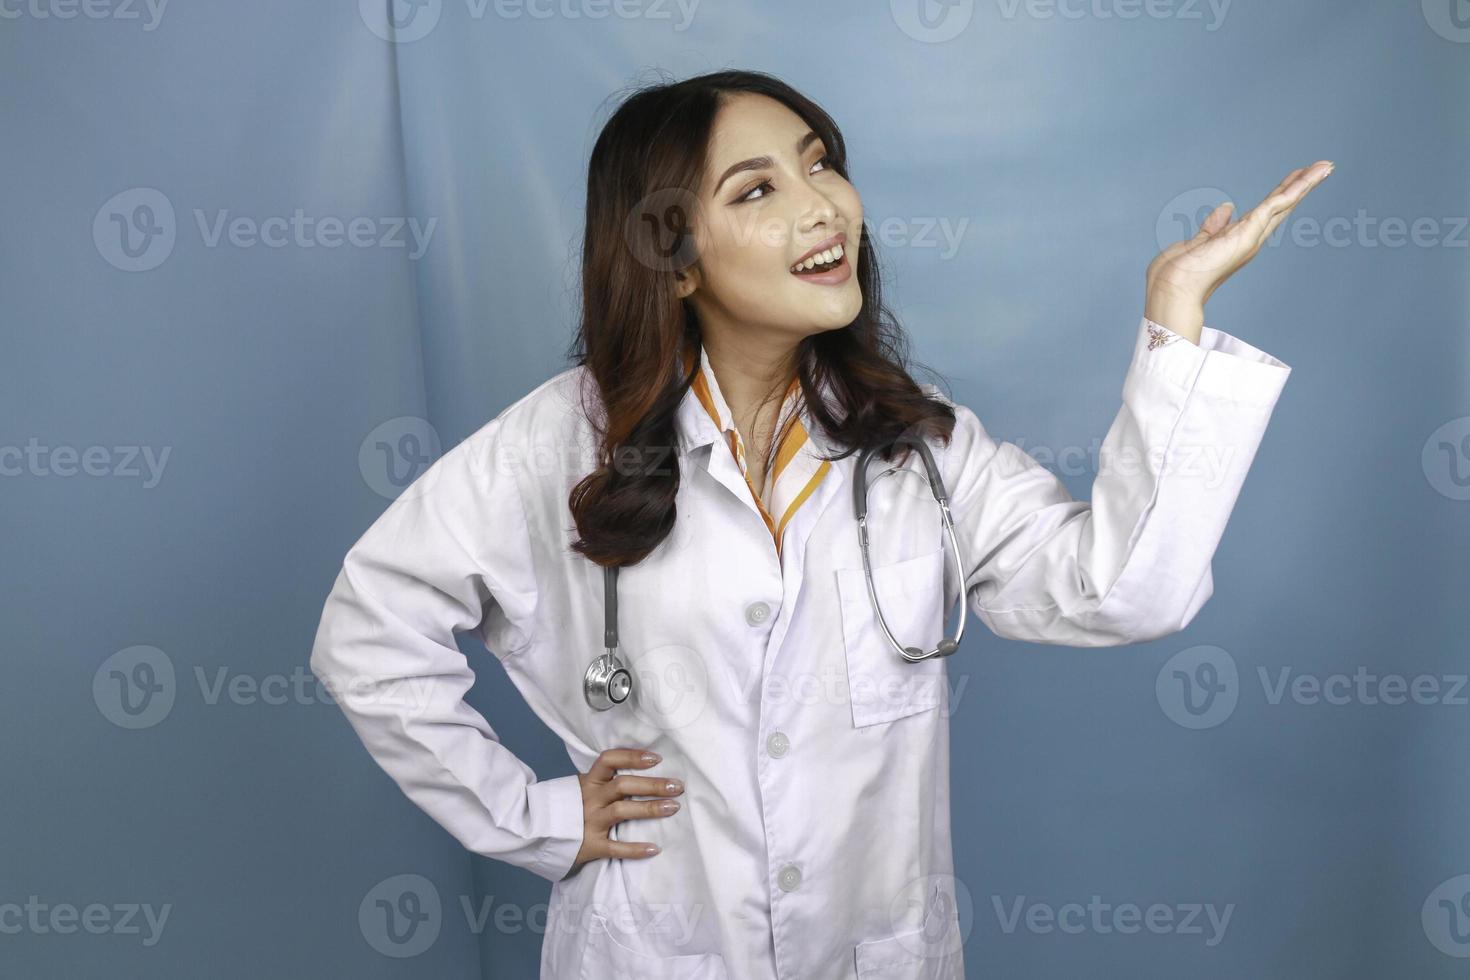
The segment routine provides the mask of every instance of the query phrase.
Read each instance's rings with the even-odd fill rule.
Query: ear
[[[676,294],[679,299],[685,299],[699,287],[698,269],[692,266],[675,272],[676,286]]]

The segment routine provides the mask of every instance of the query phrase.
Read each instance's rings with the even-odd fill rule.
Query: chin
[[[838,315],[817,317],[810,321],[810,325],[807,334],[816,334],[848,328],[856,318],[860,307],[848,315]]]

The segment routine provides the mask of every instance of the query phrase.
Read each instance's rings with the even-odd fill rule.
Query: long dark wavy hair
[[[691,304],[676,294],[676,276],[700,263],[693,244],[697,202],[715,115],[731,94],[763,94],[784,103],[820,136],[834,169],[849,180],[845,142],[834,120],[819,106],[773,75],[754,71],[728,70],[638,88],[625,98],[601,130],[589,158],[582,263],[582,313],[569,356],[595,379],[602,405],[587,414],[599,435],[599,466],[572,489],[568,501],[580,536],[571,548],[601,566],[636,564],[653,551],[674,527],[680,476],[674,417],[699,368],[700,326]],[[947,445],[956,419],[952,407],[928,396],[909,375],[908,338],[882,302],[878,256],[865,222],[855,270],[863,299],[862,310],[849,325],[803,338],[796,353],[799,383],[812,416],[845,451],[827,459],[838,460],[900,433],[935,435]],[[686,373],[680,355],[687,344],[696,353],[693,371]],[[838,412],[819,395],[823,383],[830,383]],[[895,449],[881,455],[890,462]]]

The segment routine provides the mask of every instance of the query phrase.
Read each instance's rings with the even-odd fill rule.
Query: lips
[[[834,267],[839,263],[845,250],[846,237],[844,233],[838,233],[809,250],[790,266],[790,271],[794,274],[800,274],[804,271],[809,272],[814,268],[824,265]]]
[[[843,267],[846,263],[846,256],[842,246],[821,253],[813,259],[814,263],[810,268],[803,268],[792,273],[800,277],[809,277],[821,275]],[[826,259],[830,256],[830,262]]]
[[[835,257],[835,261],[829,264],[816,265],[812,269],[792,274],[805,284],[833,286],[840,286],[853,278],[853,269],[841,245],[835,251],[843,253]],[[832,252],[824,252],[823,255],[830,255]]]

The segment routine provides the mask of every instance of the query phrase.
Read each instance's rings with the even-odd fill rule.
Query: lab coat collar
[[[691,469],[703,470],[754,511],[756,506],[745,478],[733,453],[723,446],[717,446],[722,434],[691,386],[683,398],[676,413],[676,434],[679,452]],[[812,495],[797,512],[783,534],[783,565],[791,561],[797,561],[796,569],[803,567],[805,543],[820,516],[836,498],[845,481],[844,470],[851,465],[852,456],[830,462],[823,478]],[[833,455],[841,449],[813,418],[804,402],[800,406],[801,419],[808,432],[808,443],[803,446],[802,452],[814,452],[824,457]],[[830,383],[824,383],[821,388],[822,395],[831,406],[835,402]]]
[[[707,468],[709,456],[705,449],[721,438],[721,433],[691,386],[684,396],[676,412],[676,432],[677,448],[680,454],[692,458]],[[822,426],[813,418],[806,404],[800,405],[800,417],[813,450],[823,456],[831,455],[839,448]],[[834,398],[830,381],[821,386],[822,397],[832,406]],[[684,362],[684,354],[681,350],[681,366]]]

